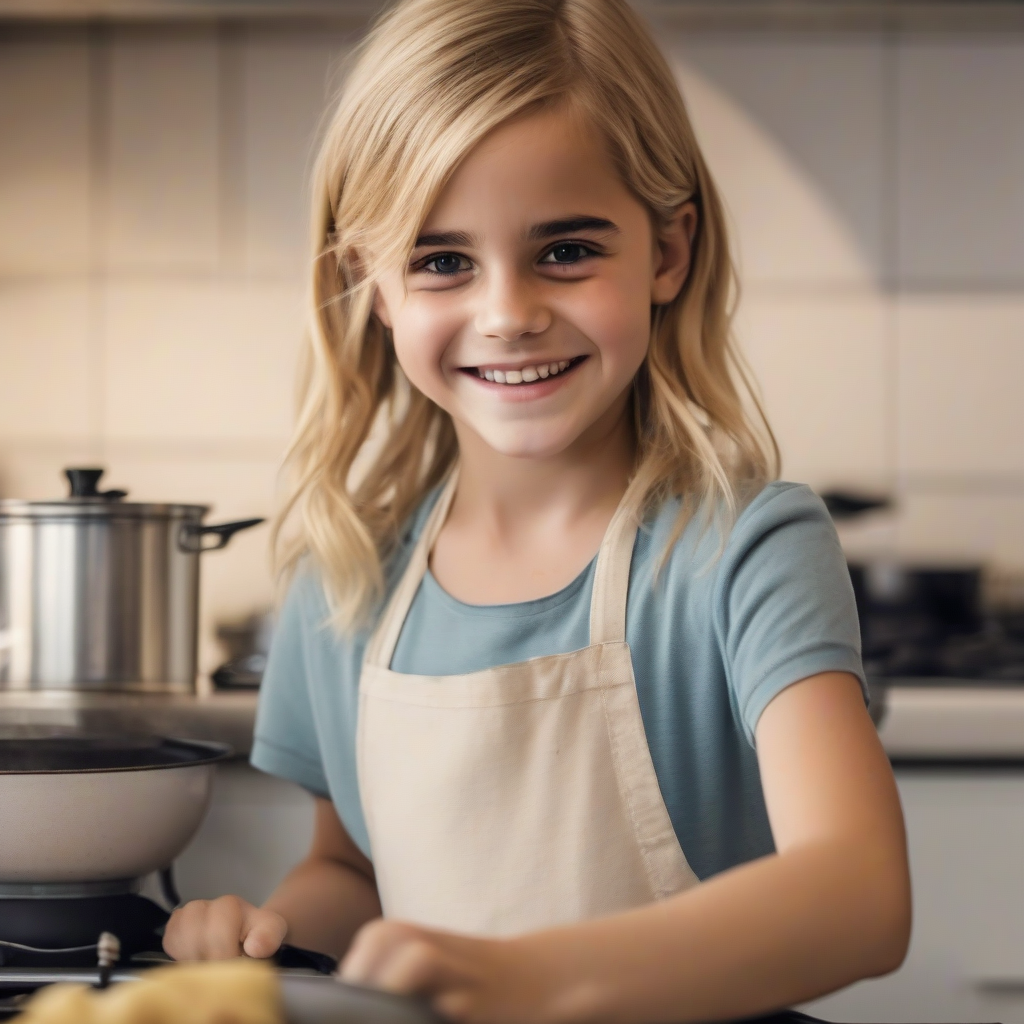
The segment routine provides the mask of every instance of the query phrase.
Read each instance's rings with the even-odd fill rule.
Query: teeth
[[[516,385],[522,383],[531,383],[539,379],[545,379],[564,371],[570,364],[571,360],[563,360],[545,364],[540,364],[523,367],[519,370],[505,370],[489,369],[476,371],[479,376],[489,381],[504,384]]]

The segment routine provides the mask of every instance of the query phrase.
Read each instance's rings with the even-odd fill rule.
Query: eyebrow
[[[579,216],[558,220],[550,221],[536,225],[530,229],[528,237],[532,240],[541,240],[555,236],[574,233],[582,231],[619,231],[618,227],[612,222],[606,219],[589,216]]]
[[[528,233],[528,238],[535,241],[557,236],[585,231],[619,231],[617,225],[607,219],[589,216],[579,216],[546,222],[533,226]],[[414,248],[455,246],[470,247],[474,244],[473,235],[460,231],[426,233],[417,237]]]
[[[421,234],[416,240],[415,248],[426,247],[433,247],[456,246],[471,247],[473,243],[472,235],[459,231]]]

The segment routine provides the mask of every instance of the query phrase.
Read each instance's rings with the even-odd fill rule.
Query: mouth
[[[579,356],[568,359],[556,360],[527,364],[517,368],[502,368],[485,366],[467,367],[463,368],[463,372],[487,381],[502,385],[515,387],[532,384],[569,373],[584,361],[587,356]]]

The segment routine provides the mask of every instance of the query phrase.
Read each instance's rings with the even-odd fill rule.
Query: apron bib
[[[359,788],[384,915],[430,927],[482,936],[509,936],[627,910],[672,895],[698,883],[678,842],[658,784],[641,717],[625,630],[627,591],[636,527],[633,517],[619,507],[609,525],[596,561],[588,648],[460,675],[436,677],[393,672],[389,667],[406,616],[428,566],[429,554],[454,497],[457,474],[453,474],[429,517],[406,570],[367,646],[360,682],[357,752]]]

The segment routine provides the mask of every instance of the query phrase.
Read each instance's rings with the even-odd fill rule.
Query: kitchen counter
[[[1024,761],[1024,685],[995,685],[979,681],[948,679],[893,679],[884,687],[879,730],[886,752],[896,762]]]
[[[887,753],[896,762],[1024,761],[1024,686],[992,686],[967,680],[895,680],[880,685],[873,679],[871,687],[871,710]],[[251,749],[258,693],[205,691],[194,695],[160,695],[140,693],[87,693],[67,691],[0,691],[0,727],[51,726],[106,732],[135,732],[229,743],[238,757],[247,757]]]
[[[257,701],[257,692],[212,692],[196,694],[86,693],[79,691],[31,691],[0,691],[0,727],[49,726],[109,733],[141,733],[228,743],[238,757],[246,757],[251,749]]]

